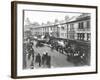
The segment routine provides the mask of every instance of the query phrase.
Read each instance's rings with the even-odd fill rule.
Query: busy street
[[[46,68],[54,68],[69,67],[86,66],[90,66],[91,54],[91,39],[90,22],[90,14],[79,14],[75,17],[69,18],[73,20],[71,21],[67,21],[68,17],[65,13],[63,19],[63,20],[56,19],[55,15],[54,18],[53,22],[48,20],[47,21],[47,17],[44,19],[46,19],[45,23],[44,24],[42,20],[40,24],[40,20],[36,22],[35,21],[32,25],[28,17],[26,17],[26,23],[27,23],[24,27],[23,45],[23,69]],[[51,18],[53,19],[52,16]],[[43,16],[45,17],[45,15]],[[58,15],[57,17],[59,17]]]
[[[23,62],[24,63],[23,68],[28,69],[34,69],[34,68],[38,69],[41,68],[39,69],[44,68],[54,68],[69,67],[87,65],[87,63],[85,62],[84,62],[84,59],[85,61],[87,61],[86,58],[87,57],[88,59],[89,57],[83,55],[85,55],[86,54],[82,54],[80,51],[81,55],[79,55],[78,51],[77,53],[72,51],[72,53],[70,49],[68,50],[69,47],[68,46],[66,47],[67,51],[62,47],[62,48],[56,44],[56,41],[58,40],[54,40],[50,41],[53,43],[48,42],[50,43],[44,43],[46,42],[36,40],[32,40],[28,45],[27,51],[26,52],[28,53],[24,53]],[[82,60],[82,57],[86,57],[85,58]],[[45,54],[45,57],[46,55],[45,59],[43,58]],[[74,50],[74,47],[71,48]],[[51,41],[55,41],[54,43]],[[30,49],[28,52],[28,48]],[[73,55],[73,56],[70,55],[74,54]],[[82,62],[83,60],[84,64],[83,62],[82,64]],[[69,46],[71,46],[70,44]],[[33,52],[32,50],[33,48]]]
[[[48,52],[48,55],[52,56],[51,57],[51,64],[52,66],[50,67],[63,67],[70,66],[74,65],[66,60],[66,56],[60,53],[55,50],[51,50],[51,48],[46,46],[42,48],[33,48],[37,51],[34,52],[42,54],[40,55],[42,56],[44,52]]]

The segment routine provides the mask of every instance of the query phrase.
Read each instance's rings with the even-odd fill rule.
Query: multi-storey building
[[[77,39],[82,40],[90,40],[91,33],[90,30],[90,16],[89,15],[85,15],[77,19],[78,23],[78,27],[76,31],[77,35]]]
[[[39,26],[32,26],[31,29],[33,35],[45,35],[47,32],[50,36],[51,35],[57,38],[61,38],[73,40],[82,40],[89,41],[90,39],[91,32],[90,31],[90,14],[83,14],[79,16],[74,20],[65,22],[62,22],[61,24],[61,22],[49,24],[47,24]]]

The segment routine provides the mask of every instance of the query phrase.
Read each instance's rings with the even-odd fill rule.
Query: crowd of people
[[[52,53],[54,49],[55,50],[60,53],[65,55],[66,56],[66,60],[70,62],[75,64],[75,65],[79,64],[84,65],[89,65],[90,63],[90,47],[81,45],[79,45],[76,43],[69,42],[68,40],[63,40],[55,39],[51,39],[53,40],[49,40],[49,41],[45,43],[50,46]],[[44,54],[38,53],[34,51],[34,43],[31,41],[27,41],[27,43],[24,43],[23,53],[24,51],[23,57],[24,55],[23,62],[24,65],[23,66],[24,69],[27,65],[25,64],[27,63],[26,58],[26,56],[28,56],[28,60],[32,59],[31,60],[31,65],[30,63],[31,68],[34,68],[34,64],[36,64],[40,67],[46,67],[50,68],[51,66],[51,57],[52,56],[48,55],[48,52],[44,52]],[[37,41],[37,44],[35,46],[36,48],[41,47],[43,47],[43,44],[46,42]]]
[[[44,54],[43,55],[39,53],[35,52],[33,45],[34,47],[34,43],[31,41],[27,41],[27,42],[23,44],[23,67],[24,69],[27,68],[27,64],[28,60],[31,60],[30,68],[33,69],[36,63],[38,66],[38,67],[42,67],[40,66],[50,68],[51,66],[51,56],[47,53],[49,52],[44,52]],[[38,43],[35,45],[36,48]],[[27,58],[27,59],[26,60],[26,58]]]
[[[52,40],[48,43],[52,46],[51,47],[52,52],[54,50],[58,51],[58,52],[63,54],[66,55],[67,59],[67,61],[69,61],[75,64],[76,65],[80,65],[78,64],[83,65],[89,65],[90,64],[89,59],[90,61],[90,47],[86,45],[85,46],[78,44],[80,43],[77,43],[73,42],[75,43],[70,42],[67,40],[60,40],[54,39],[56,40]],[[59,44],[60,41],[63,41],[63,45]]]

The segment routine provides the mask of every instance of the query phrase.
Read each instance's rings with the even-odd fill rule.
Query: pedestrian
[[[44,66],[45,63],[46,55],[45,51],[42,56],[42,63]]]
[[[41,67],[41,55],[38,53],[36,56],[35,62],[39,64],[39,67]]]
[[[51,66],[51,56],[48,56],[47,59],[47,67],[50,68]]]
[[[34,66],[34,50],[31,45],[28,55],[28,59],[31,59],[32,56],[31,64],[32,65],[30,65],[33,70]]]
[[[32,46],[30,46],[30,48],[28,50],[28,58],[29,60],[32,54],[32,56],[33,60],[34,58],[34,50]]]
[[[46,51],[46,65],[49,69],[51,66],[51,55],[50,57]]]
[[[24,70],[27,66],[27,65],[26,62],[27,64],[26,59],[27,52],[26,49],[26,43],[24,43],[23,46],[23,68]]]

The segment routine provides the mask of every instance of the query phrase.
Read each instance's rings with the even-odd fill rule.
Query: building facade
[[[37,26],[33,26],[31,27],[31,31],[33,35],[45,35],[47,33],[50,35],[54,36],[56,38],[62,38],[72,40],[77,40],[90,41],[91,39],[90,35],[91,36],[90,26],[90,22],[91,18],[90,19],[90,14],[83,14],[79,16],[75,19],[76,20],[66,22],[58,23],[60,22],[56,23],[43,25]]]

